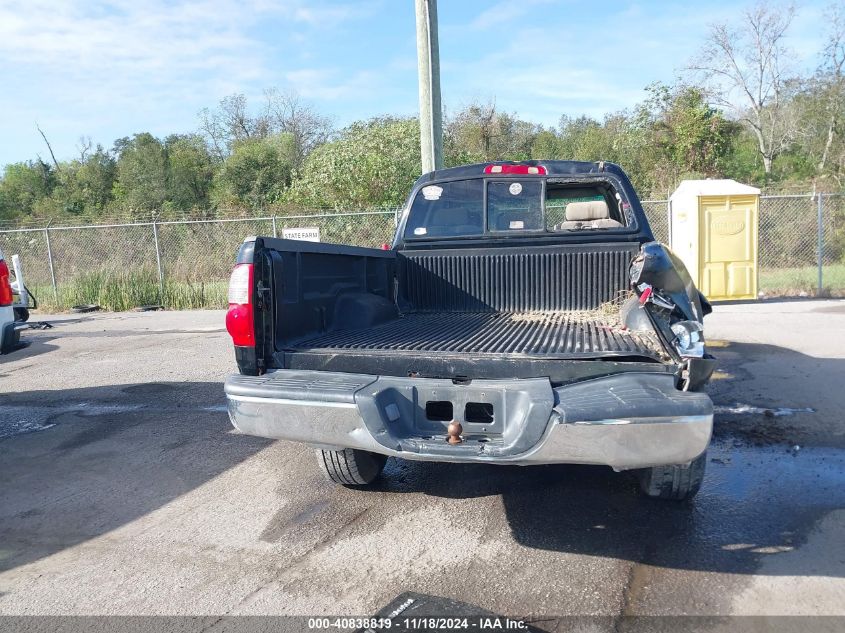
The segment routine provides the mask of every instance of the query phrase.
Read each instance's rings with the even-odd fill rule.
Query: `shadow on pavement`
[[[393,492],[412,491],[450,498],[500,496],[513,538],[526,547],[628,560],[659,567],[744,574],[759,573],[763,560],[792,551],[804,543],[816,524],[831,512],[845,508],[845,449],[842,418],[834,413],[845,407],[845,390],[835,386],[845,373],[845,360],[814,358],[777,346],[731,343],[716,351],[724,377],[712,384],[711,395],[718,405],[739,401],[762,406],[813,406],[818,412],[787,417],[717,414],[703,489],[693,501],[681,503],[663,502],[640,497],[634,476],[601,467],[560,465],[528,467],[420,463],[391,460],[377,488]],[[845,559],[840,555],[808,558],[789,556],[789,565],[766,566],[765,574],[845,577]],[[831,434],[838,433],[839,442],[830,442]]]
[[[634,476],[601,467],[560,465],[527,467],[423,463],[390,461],[389,468],[377,489],[393,492],[418,492],[450,498],[500,496],[513,539],[524,546],[569,553],[616,558],[659,567],[740,574],[758,573],[763,559],[799,548],[818,521],[831,512],[845,508],[845,451],[834,449],[806,449],[795,455],[785,447],[732,447],[718,440],[711,448],[705,484],[695,500],[680,503],[656,501],[640,496]],[[792,557],[792,566],[773,572],[779,574],[845,577],[845,561],[835,555],[821,560]]]
[[[112,386],[5,394],[0,405],[0,426],[18,423],[21,416],[29,417],[32,425],[46,430],[15,435],[0,442],[0,571],[11,569],[57,552],[120,527],[159,508],[230,469],[270,444],[270,440],[230,434],[231,426],[224,410],[207,405],[223,402],[221,382],[178,382]]]
[[[27,339],[24,333],[21,337],[21,346],[5,354],[0,354],[0,379],[6,375],[4,370],[6,365],[13,362],[30,358],[57,349],[57,346],[49,343],[52,338],[39,337],[34,339]]]

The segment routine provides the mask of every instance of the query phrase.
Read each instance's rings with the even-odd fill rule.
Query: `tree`
[[[215,179],[215,199],[218,204],[229,205],[244,205],[257,209],[262,209],[279,200],[283,192],[291,183],[295,155],[294,140],[291,134],[277,134],[266,138],[256,139],[246,139],[235,144],[232,154],[228,157]]]
[[[445,129],[445,153],[458,158],[458,162],[480,162],[494,160],[523,160],[530,157],[532,145],[540,127],[532,123],[518,119],[515,115],[499,112],[494,101],[486,104],[473,103],[451,116],[447,117]],[[446,162],[451,163],[447,158]]]
[[[573,160],[585,160],[590,161],[614,159],[613,142],[608,133],[608,129],[598,121],[588,116],[582,116],[575,118],[563,116],[560,121],[560,148],[563,154]]]
[[[72,213],[93,216],[103,212],[112,200],[114,185],[117,174],[117,166],[114,157],[99,144],[92,153],[89,145],[84,152],[80,151],[81,159],[64,164],[59,180],[61,185],[52,193],[61,210]]]
[[[210,146],[218,160],[223,161],[233,150],[235,144],[248,139],[266,137],[270,130],[269,118],[267,111],[254,115],[249,114],[246,96],[242,94],[232,94],[222,99],[215,110],[205,108],[200,111],[200,125],[202,133],[208,138]]]
[[[341,131],[337,139],[319,146],[305,159],[299,180],[294,181],[285,198],[290,203],[312,207],[343,209],[359,209],[376,207],[397,206],[402,203],[421,170],[419,138],[419,121],[415,118],[382,117],[363,122],[357,122]]]
[[[221,162],[233,152],[236,144],[252,139],[261,139],[278,134],[288,134],[292,136],[294,150],[293,157],[295,168],[299,167],[307,154],[330,137],[332,130],[331,120],[321,115],[293,91],[282,92],[270,87],[264,94],[265,98],[261,108],[251,114],[246,97],[242,94],[235,94],[225,97],[214,110],[204,109],[200,112],[200,125],[202,134],[207,138],[213,154]]]
[[[682,177],[714,177],[722,174],[724,162],[732,149],[732,142],[740,130],[737,125],[725,119],[722,113],[708,104],[702,91],[696,87],[681,85],[672,87],[661,84],[652,84],[646,89],[650,97],[635,109],[632,137],[639,137],[640,141],[627,152],[637,156],[638,164],[648,165],[651,170],[652,186],[665,190],[675,187]]]
[[[117,177],[114,187],[114,198],[119,207],[134,212],[148,212],[161,210],[167,197],[167,155],[164,145],[155,137],[148,133],[135,134],[131,139],[125,137],[116,141],[114,151],[117,156]]]
[[[214,173],[214,164],[205,141],[198,135],[172,135],[165,140],[167,167],[166,196],[168,206],[183,211],[199,208],[206,208],[209,204],[209,199]]]
[[[687,69],[700,78],[715,102],[731,109],[755,136],[766,175],[771,174],[774,159],[790,146],[796,135],[796,121],[788,106],[789,97],[798,86],[787,69],[788,52],[783,41],[795,14],[795,7],[776,8],[762,1],[742,13],[742,18],[737,25],[718,23],[711,26],[706,42],[697,59]]]
[[[330,118],[320,115],[313,106],[303,101],[296,93],[291,91],[280,92],[275,89],[269,89],[265,93],[271,126],[274,131],[291,135],[294,146],[294,166],[298,169],[302,164],[306,156],[318,146],[327,141],[332,133],[332,124]]]
[[[6,221],[33,214],[37,204],[40,200],[50,195],[55,183],[55,175],[51,167],[42,160],[9,164],[5,167],[0,182],[0,220]]]
[[[554,129],[542,129],[537,134],[533,140],[530,153],[532,158],[537,159],[556,159],[563,158],[559,139]]]
[[[841,178],[845,168],[845,145],[843,141],[845,120],[845,8],[841,5],[832,5],[826,20],[828,27],[827,39],[822,55],[822,61],[811,83],[811,89],[806,96],[817,106],[812,113],[816,115],[806,117],[809,123],[805,139],[808,143],[810,152],[815,159],[816,174],[822,176],[828,172],[842,184]]]

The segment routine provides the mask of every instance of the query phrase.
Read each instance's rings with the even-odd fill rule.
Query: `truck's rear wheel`
[[[681,500],[693,497],[698,491],[703,480],[706,463],[706,452],[687,465],[674,465],[658,466],[639,470],[637,474],[642,492],[649,497],[672,500]]]
[[[349,486],[358,486],[370,484],[377,478],[384,468],[387,458],[386,456],[371,452],[347,448],[340,450],[317,450],[318,461],[329,479],[336,483]]]

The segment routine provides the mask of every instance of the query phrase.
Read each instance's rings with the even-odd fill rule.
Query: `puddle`
[[[143,384],[133,385],[124,388],[120,391],[127,394],[144,395],[157,395],[163,393],[172,391],[176,389],[175,385],[167,383],[147,383]]]
[[[5,421],[0,427],[0,440],[19,435],[37,432],[49,429],[56,425],[52,423],[44,424],[23,419],[15,421],[13,420]]]
[[[200,410],[204,411],[213,412],[217,412],[228,413],[228,404],[219,404],[217,405],[213,405],[201,407]]]
[[[66,414],[75,414],[82,419],[90,417],[114,415],[142,412],[148,413],[177,411],[182,412],[197,411],[227,413],[227,405],[221,404],[193,407],[170,407],[150,406],[142,404],[108,404],[88,402],[80,402],[58,407],[37,406],[0,405],[0,441],[20,435],[44,431],[57,426],[53,421]]]
[[[717,414],[739,414],[762,415],[769,417],[776,417],[789,416],[801,413],[816,413],[815,409],[809,408],[769,407],[761,407],[747,404],[737,403],[733,405],[714,405],[714,412]]]
[[[413,486],[416,473],[428,475],[424,488],[430,495],[432,488],[453,495],[454,482],[472,474],[475,482],[474,496],[501,493],[509,526],[515,540],[526,547],[628,560],[654,568],[712,571],[728,574],[755,574],[764,561],[792,555],[777,573],[787,576],[825,576],[845,578],[845,559],[831,542],[829,555],[812,559],[790,554],[800,549],[819,521],[845,507],[845,450],[807,446],[796,452],[785,446],[744,447],[716,438],[710,447],[704,483],[697,497],[685,504],[651,502],[639,496],[634,478],[594,468],[573,466],[512,469],[504,477],[491,467],[487,473],[447,466],[410,466],[404,486]]]

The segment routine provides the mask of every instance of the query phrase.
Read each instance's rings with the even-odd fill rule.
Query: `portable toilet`
[[[743,299],[757,299],[758,226],[760,189],[728,179],[684,180],[669,198],[670,247],[683,261],[700,291],[710,300]]]

